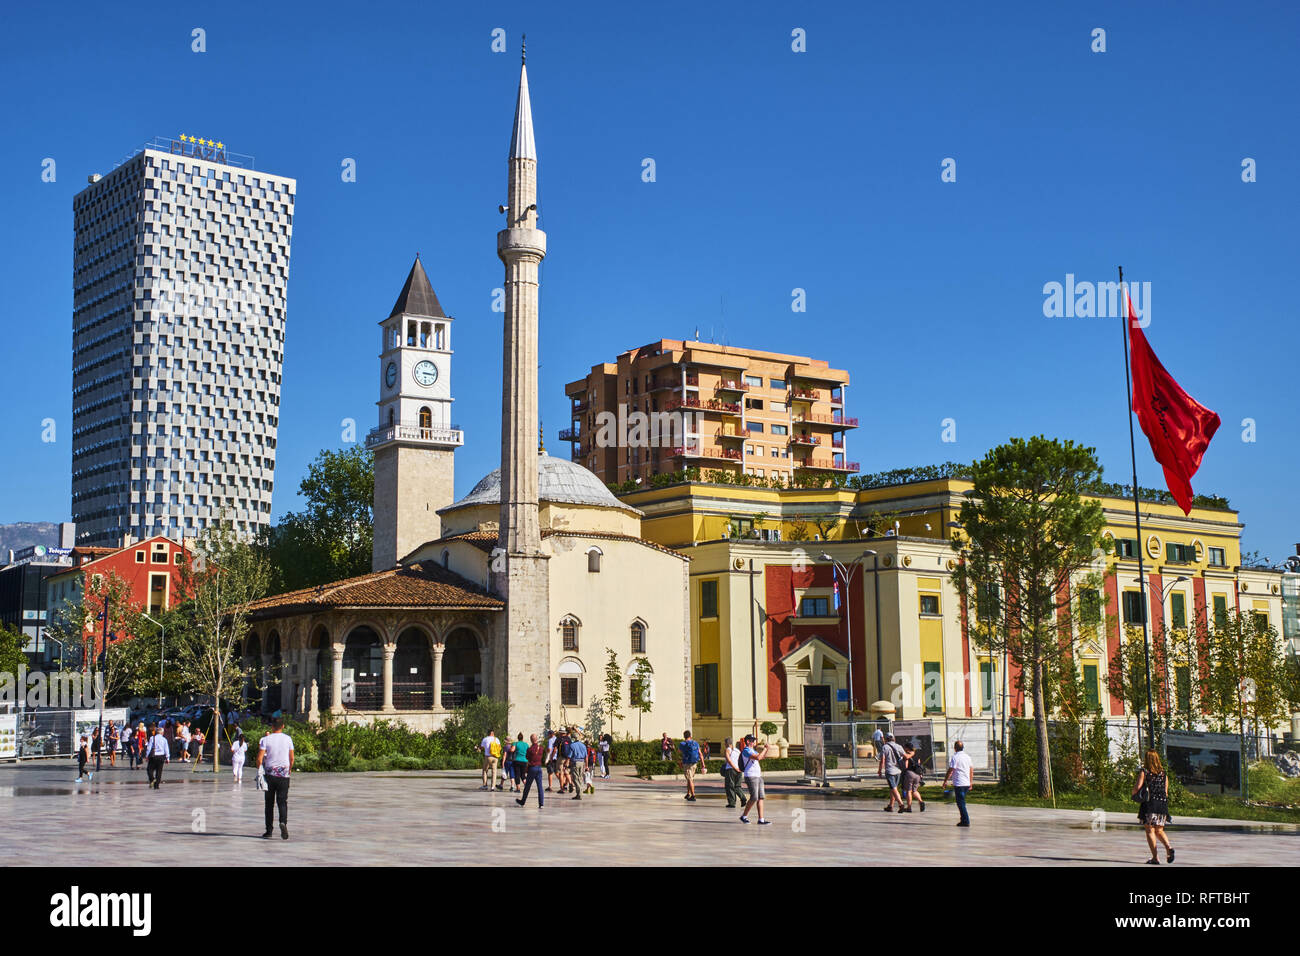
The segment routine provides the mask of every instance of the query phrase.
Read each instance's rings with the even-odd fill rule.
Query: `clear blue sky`
[[[154,135],[200,134],[257,157],[257,168],[298,178],[274,511],[291,510],[304,468],[320,449],[340,445],[341,419],[356,418],[361,436],[376,422],[378,331],[418,250],[455,325],[452,381],[467,441],[456,462],[458,494],[497,464],[501,317],[490,308],[503,271],[495,254],[522,30],[526,31],[540,170],[542,223],[551,247],[542,272],[542,408],[550,452],[568,454],[553,434],[568,423],[563,384],[623,350],[662,337],[713,336],[734,345],[814,355],[850,371],[849,412],[862,420],[848,447],[864,471],[978,457],[1008,436],[1046,433],[1096,446],[1110,479],[1128,481],[1129,465],[1119,321],[1043,317],[1044,282],[1114,279],[1116,265],[1153,286],[1151,344],[1183,385],[1224,419],[1193,487],[1228,497],[1246,522],[1246,546],[1280,561],[1299,538],[1296,372],[1300,349],[1295,290],[1300,149],[1295,4],[1186,3],[821,4],[811,13],[794,4],[370,4],[215,3],[194,10],[8,5],[0,23],[0,81],[5,92],[0,158],[0,260],[6,340],[0,521],[67,519],[69,511],[72,195]],[[1161,474],[1144,443],[1137,457],[1141,482],[1159,485]],[[939,181],[943,158],[957,160],[957,183]],[[791,313],[791,289],[806,289],[807,313]],[[57,420],[58,441],[41,443],[41,419]],[[507,30],[509,53],[490,51],[495,27]],[[1257,160],[1258,182],[1241,182],[1242,158]],[[192,28],[206,29],[207,53],[191,53]],[[340,181],[344,157],[357,160],[358,182]],[[791,52],[792,29],[807,30],[807,53]],[[955,418],[958,442],[941,442],[942,419]],[[1095,27],[1106,29],[1107,53],[1090,52]],[[57,182],[41,182],[43,158],[57,160]],[[641,182],[644,157],[657,161],[657,183]],[[1244,418],[1255,420],[1256,442],[1241,441]]]

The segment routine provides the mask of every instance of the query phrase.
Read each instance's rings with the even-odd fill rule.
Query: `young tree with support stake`
[[[954,572],[954,585],[981,609],[969,628],[972,639],[982,651],[991,655],[1005,654],[1019,669],[1020,688],[1027,689],[1033,701],[1040,798],[1052,797],[1048,727],[1048,682],[1072,666],[1072,630],[1070,605],[1076,587],[1100,589],[1102,577],[1095,564],[1112,545],[1102,534],[1106,522],[1099,501],[1084,496],[1099,481],[1102,470],[1091,448],[1040,436],[1013,440],[994,449],[971,467],[973,489],[958,513],[963,536],[954,538],[953,549],[964,556]]]
[[[66,648],[71,656],[81,651],[81,668],[91,680],[99,679],[104,700],[113,700],[124,694],[142,695],[156,689],[157,683],[148,684],[147,677],[154,674],[160,651],[157,640],[144,624],[129,582],[115,573],[87,575],[83,574],[82,593],[77,600],[64,602],[52,616],[47,634]],[[105,633],[116,637],[105,654]],[[108,620],[103,617],[106,607]]]
[[[183,566],[180,577],[181,593],[185,602],[186,625],[176,635],[176,667],[183,683],[191,692],[212,698],[213,709],[214,773],[219,769],[221,699],[228,688],[243,686],[250,673],[237,653],[248,632],[247,605],[265,594],[269,578],[269,564],[247,543],[238,538],[227,521],[209,527],[200,535],[195,549],[198,555],[192,566]]]
[[[621,719],[622,715],[618,711],[622,698],[622,674],[618,665],[616,652],[609,648],[605,648],[608,656],[605,672],[603,705],[604,715],[609,721],[611,735],[615,732],[616,720]]]

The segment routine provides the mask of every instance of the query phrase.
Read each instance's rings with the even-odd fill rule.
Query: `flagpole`
[[[1123,279],[1122,265],[1119,269],[1119,282],[1123,301],[1121,311],[1125,361],[1127,405],[1130,435],[1130,447],[1133,481],[1133,495],[1137,541],[1135,550],[1137,555],[1141,601],[1146,685],[1148,701],[1148,748],[1155,749],[1154,720],[1154,697],[1151,686],[1150,648],[1146,588],[1143,554],[1144,547],[1142,539],[1138,481],[1136,467],[1135,436],[1133,421],[1131,367],[1129,344],[1129,315],[1128,298]]]

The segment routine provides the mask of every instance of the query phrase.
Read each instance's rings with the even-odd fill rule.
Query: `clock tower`
[[[452,423],[450,318],[443,312],[418,255],[389,317],[381,321],[382,341],[379,359],[379,425],[367,435],[366,446],[374,451],[374,499],[373,570],[387,570],[420,545],[441,536],[439,510],[454,502],[454,449],[463,444],[463,432]]]

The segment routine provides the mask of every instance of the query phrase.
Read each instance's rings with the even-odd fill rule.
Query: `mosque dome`
[[[640,517],[642,513],[619,500],[593,472],[574,462],[541,454],[538,459],[538,479],[539,503],[588,506],[616,509]],[[501,501],[501,470],[497,468],[481,479],[467,495],[440,511],[445,512],[466,507],[486,505],[499,506]]]

